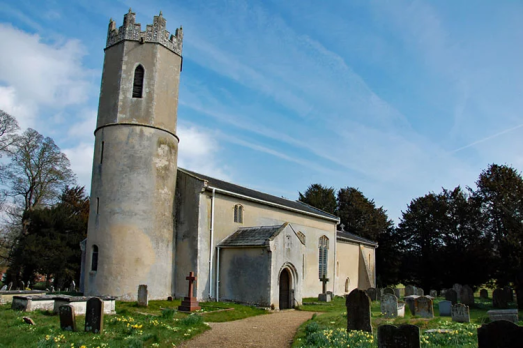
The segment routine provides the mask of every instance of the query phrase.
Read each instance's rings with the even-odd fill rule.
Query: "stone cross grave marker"
[[[416,298],[414,303],[415,305],[415,315],[417,315],[423,318],[433,318],[434,316],[433,304],[433,300],[429,298],[424,296],[419,296],[421,297]]]
[[[395,295],[391,294],[384,294],[382,297],[380,306],[381,312],[386,318],[396,318],[398,315],[398,299]]]
[[[327,285],[326,285],[329,280],[329,277],[328,279],[324,273],[321,279],[320,277],[320,281],[322,282],[322,293],[318,295],[318,300],[324,302],[330,302],[332,298],[332,295],[326,290]]]
[[[6,290],[10,291],[12,289],[13,285],[13,284],[11,281],[8,286],[8,289]]]
[[[376,289],[374,288],[370,288],[366,290],[367,293],[371,300],[372,301],[376,301],[377,299],[376,293]]]
[[[488,291],[485,289],[481,289],[480,292],[480,298],[484,299],[488,299]]]
[[[350,294],[346,296],[347,318],[347,331],[358,330],[364,331],[372,333],[371,318],[371,302],[368,296],[364,290],[354,289]]]
[[[453,289],[448,289],[445,294],[445,299],[452,302],[452,304],[456,304],[458,299],[456,291]]]
[[[326,289],[327,283],[329,280],[326,276],[324,273],[321,279],[322,285],[322,293],[325,294],[326,294],[327,290]]]
[[[463,304],[456,304],[452,306],[451,313],[452,321],[463,323],[469,323],[470,321],[469,307],[467,305]]]
[[[420,331],[418,326],[412,325],[401,325],[397,327],[393,325],[382,325],[378,327],[378,348],[420,348]]]
[[[0,290],[1,291],[6,291],[7,289],[7,285],[4,285]]]
[[[137,302],[138,306],[144,307],[148,307],[148,289],[147,285],[143,284],[140,284],[138,288],[138,300]]]
[[[469,306],[474,304],[474,296],[473,291],[470,286],[466,285],[463,285],[461,289],[460,301],[464,304]]]
[[[477,329],[478,335],[478,348],[490,348],[494,347],[513,348],[520,348],[523,341],[523,328],[515,324],[508,321],[500,320],[502,321],[496,321],[483,325]]]
[[[185,279],[189,281],[188,297],[185,297],[181,304],[178,308],[181,311],[193,311],[201,309],[197,300],[193,295],[193,282],[198,279],[196,278],[198,277],[194,276],[194,272],[190,272],[189,276]]]
[[[104,310],[104,304],[103,300],[99,298],[94,297],[87,300],[86,306],[85,327],[85,332],[101,333],[103,332]]]
[[[439,304],[439,315],[442,316],[451,316],[451,312],[452,302],[450,301],[444,300],[446,301],[440,301]]]
[[[503,289],[499,288],[498,288],[494,290],[493,295],[493,306],[494,308],[503,309],[507,309],[508,307],[508,302],[506,297],[506,293]]]
[[[460,297],[462,285],[458,283],[457,283],[453,285],[452,289],[456,292],[457,296],[457,300],[460,301],[461,301],[461,298]]]
[[[436,298],[438,294],[437,290],[430,290],[429,294],[430,296],[435,298],[435,296]]]
[[[63,305],[59,307],[60,325],[61,329],[65,331],[71,331],[76,332],[77,330],[76,324],[75,307],[71,305]]]

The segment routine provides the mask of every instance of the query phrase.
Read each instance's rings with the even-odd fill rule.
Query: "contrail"
[[[455,153],[462,150],[473,146],[480,143],[487,141],[504,134],[515,130],[523,127],[523,123],[519,125],[502,131],[495,134],[479,140],[459,148],[449,152],[450,153]]]

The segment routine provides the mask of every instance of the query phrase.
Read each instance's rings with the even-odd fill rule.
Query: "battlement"
[[[122,41],[127,40],[137,41],[143,43],[158,43],[177,54],[181,56],[182,52],[183,36],[183,32],[182,27],[176,29],[175,34],[171,35],[169,31],[166,30],[166,21],[163,17],[161,11],[158,16],[154,16],[153,23],[152,25],[147,25],[145,31],[141,32],[141,24],[135,22],[136,13],[135,15],[130,8],[128,13],[124,15],[123,25],[116,29],[116,23],[111,19],[109,24],[106,48],[114,45]]]

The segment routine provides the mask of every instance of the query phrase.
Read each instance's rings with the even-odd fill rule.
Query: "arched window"
[[[234,222],[239,223],[243,223],[243,206],[239,204],[236,204],[234,208]]]
[[[132,97],[135,98],[142,98],[143,91],[144,75],[144,69],[142,65],[138,65],[135,70],[134,77],[133,88],[133,92]]]
[[[324,275],[326,278],[327,276],[328,256],[329,240],[326,236],[322,236],[319,240],[319,278],[322,279]]]
[[[91,271],[97,271],[98,265],[98,247],[95,245],[93,245],[92,248],[92,254],[91,267]]]
[[[346,278],[345,287],[345,291],[346,293],[350,291],[349,290],[350,281],[349,277]]]

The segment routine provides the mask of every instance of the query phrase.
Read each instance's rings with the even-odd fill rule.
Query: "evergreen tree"
[[[307,189],[304,194],[299,193],[299,201],[300,201],[333,215],[336,215],[336,210],[337,206],[334,188],[324,186],[320,184],[311,184]]]

